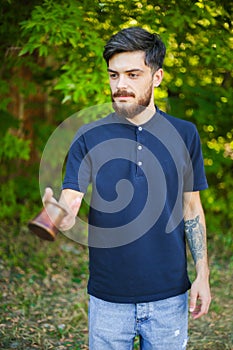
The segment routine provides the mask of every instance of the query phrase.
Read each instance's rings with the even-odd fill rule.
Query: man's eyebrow
[[[143,70],[138,68],[134,68],[134,69],[127,70],[125,71],[126,73],[135,72],[143,72]],[[107,68],[108,72],[117,73],[118,73],[118,72],[109,68],[108,69]]]

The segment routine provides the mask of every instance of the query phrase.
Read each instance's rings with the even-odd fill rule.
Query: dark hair
[[[153,72],[162,67],[166,51],[166,48],[159,35],[150,33],[147,31],[139,27],[130,27],[120,31],[116,34],[112,36],[105,46],[104,49],[103,56],[106,61],[108,66],[110,60],[115,54],[124,52],[135,51],[145,51],[145,64],[151,68]]]

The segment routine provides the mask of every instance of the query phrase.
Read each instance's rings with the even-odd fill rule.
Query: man
[[[115,112],[100,120],[81,128],[70,148],[60,202],[69,207],[69,214],[62,222],[60,230],[68,230],[74,226],[76,216],[89,183],[92,183],[92,197],[89,218],[89,238],[90,274],[88,289],[90,295],[89,324],[89,349],[94,350],[122,350],[133,349],[134,336],[139,335],[141,350],[172,350],[185,349],[187,344],[188,310],[187,291],[191,288],[189,309],[195,320],[207,313],[210,304],[209,273],[207,259],[205,220],[200,198],[199,191],[207,187],[199,138],[195,127],[192,123],[172,117],[161,111],[154,104],[154,88],[159,86],[163,78],[162,66],[166,49],[159,36],[137,27],[132,27],[119,32],[111,38],[105,47],[104,53],[109,75],[113,106]],[[192,285],[188,279],[185,243],[185,237],[189,245],[195,264],[197,275]],[[46,189],[44,200],[52,197],[52,189]]]

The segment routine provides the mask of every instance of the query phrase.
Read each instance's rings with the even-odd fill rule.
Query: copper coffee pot
[[[48,201],[46,201],[44,207],[39,214],[34,217],[28,224],[29,229],[35,234],[41,238],[45,240],[52,241],[54,241],[58,232],[59,232],[58,228],[60,224],[63,219],[68,213],[66,209],[62,206],[56,202]]]

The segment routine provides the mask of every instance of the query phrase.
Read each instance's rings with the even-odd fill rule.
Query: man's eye
[[[134,73],[130,73],[129,76],[130,78],[134,79],[138,77],[138,74]]]
[[[110,74],[109,75],[111,79],[116,79],[118,75],[116,73],[112,73]]]

